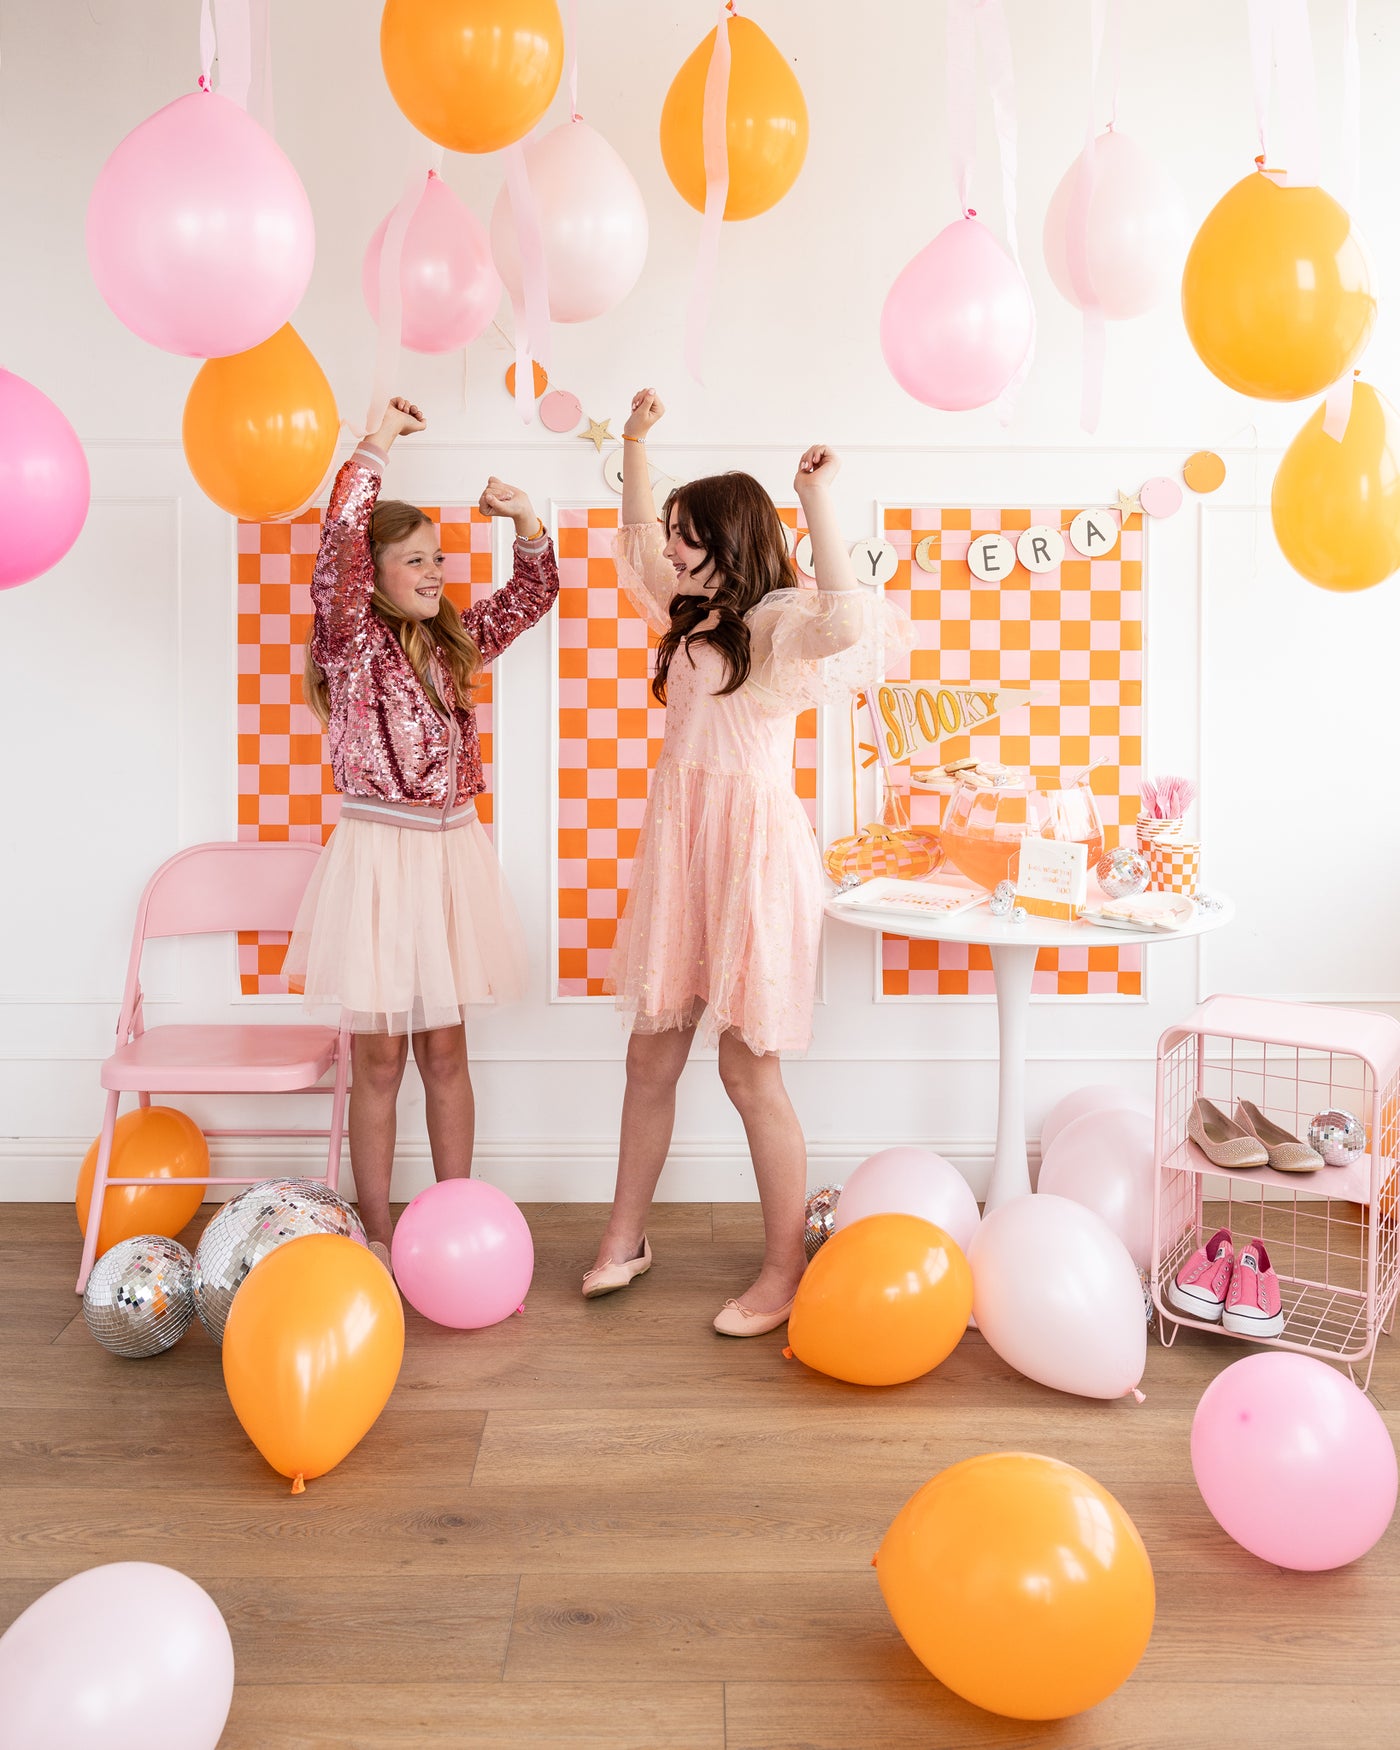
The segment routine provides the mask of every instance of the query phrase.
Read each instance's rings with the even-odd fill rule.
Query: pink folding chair
[[[205,1136],[327,1137],[328,1151],[324,1182],[332,1191],[337,1188],[350,1059],[349,1032],[303,1022],[284,1025],[144,1025],[140,969],[143,946],[151,938],[238,931],[289,932],[321,850],[315,844],[220,842],[189,847],[168,860],[153,874],[140,901],[117,1035],[119,1048],[103,1063],[100,1080],[107,1094],[77,1289],[81,1294],[93,1264],[106,1187],[146,1183],[150,1180],[111,1178],[108,1171],[121,1094],[135,1092],[142,1107],[149,1106],[151,1093],[291,1093],[312,1090],[331,1069],[335,1071],[329,1129],[210,1129]],[[244,1185],[258,1182],[246,1177],[204,1177],[181,1184]]]

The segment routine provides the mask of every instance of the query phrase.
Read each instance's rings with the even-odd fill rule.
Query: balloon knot
[[[1132,1395],[1137,1403],[1141,1404],[1145,1402],[1145,1394],[1135,1386],[1128,1388],[1126,1395]]]
[[[870,1567],[878,1567],[878,1551],[870,1559]]]
[[[977,210],[969,207],[965,209],[965,218],[974,219],[977,217]]]
[[[525,1308],[524,1303],[521,1303],[516,1310],[516,1315],[523,1315]]]
[[[305,1483],[303,1473],[297,1473],[291,1485],[291,1493],[295,1495],[300,1494],[305,1492]]]
[[[198,85],[200,90],[207,92],[213,90],[205,75],[201,74],[198,81]]]
[[[783,1358],[790,1360],[794,1358],[794,1352],[790,1346],[785,1346],[782,1351]]]

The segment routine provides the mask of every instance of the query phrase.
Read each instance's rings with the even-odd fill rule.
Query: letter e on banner
[[[1016,552],[1010,541],[1002,535],[993,533],[975,536],[968,550],[967,563],[972,574],[984,583],[1001,583],[1013,572],[1016,562]]]

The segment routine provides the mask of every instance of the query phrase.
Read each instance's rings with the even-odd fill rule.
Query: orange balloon
[[[1223,382],[1248,396],[1290,402],[1321,393],[1356,361],[1369,339],[1377,308],[1368,256],[1345,208],[1319,187],[1281,188],[1260,170],[1232,187],[1210,212],[1192,244],[1182,276],[1182,306],[1188,337],[1204,364]]]
[[[383,70],[394,100],[412,125],[439,145],[465,153],[493,152],[522,138],[546,112],[559,84],[564,56],[563,28],[556,0],[387,0],[381,19],[380,48]]]
[[[359,1443],[381,1413],[397,1379],[405,1345],[402,1303],[389,1273],[366,1248],[347,1238],[322,1234],[293,1239],[263,1258],[240,1286],[228,1315],[222,1351],[224,1377],[231,1404],[246,1433],[274,1469],[298,1482],[331,1470]]]
[[[173,1238],[188,1224],[203,1200],[204,1186],[180,1186],[179,1180],[209,1175],[209,1155],[206,1140],[194,1121],[178,1109],[154,1105],[129,1112],[117,1118],[109,1167],[109,1177],[150,1179],[152,1185],[108,1187],[104,1196],[96,1253],[98,1257],[123,1240],[152,1233]],[[79,1170],[75,1200],[79,1230],[86,1231],[100,1138],[90,1145]]]
[[[963,1253],[950,1236],[928,1221],[904,1213],[868,1216],[831,1236],[815,1255],[802,1278],[787,1326],[790,1352],[813,1369],[853,1384],[880,1385],[901,1383],[924,1375],[950,1355],[966,1330],[972,1307],[972,1274]]]
[[[289,323],[266,341],[243,353],[207,360],[196,375],[185,403],[182,435],[186,459],[198,485],[218,506],[245,521],[260,521],[294,512],[317,492],[333,457],[340,423],[331,387],[314,356]]]
[[[980,1708],[1017,1719],[1061,1719],[1095,1706],[1127,1680],[1147,1647],[1155,1615],[1155,1588],[1150,1560],[1134,1524],[1116,1499],[1091,1477],[1057,1460],[1032,1454],[1008,1452],[982,1455],[955,1464],[924,1485],[902,1508],[887,1532],[876,1559],[879,1585],[892,1617],[912,1651],[940,1682]]]
[[[1271,502],[1274,532],[1288,564],[1308,581],[1334,591],[1355,591],[1373,586],[1400,569],[1400,421],[1393,406],[1369,384],[1356,383],[1347,431],[1338,443],[1322,430],[1326,404],[1319,406],[1285,452],[1274,479]]]
[[[756,22],[736,16],[727,25],[732,56],[725,119],[730,178],[723,218],[740,221],[768,210],[788,192],[802,168],[808,144],[808,114],[802,90],[787,60]],[[704,211],[706,183],[702,131],[705,81],[718,34],[712,29],[678,71],[665,98],[660,125],[661,151],[666,172],[682,198],[698,211]]]

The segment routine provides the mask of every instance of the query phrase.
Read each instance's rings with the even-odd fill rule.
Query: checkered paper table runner
[[[1036,575],[1019,566],[1002,588],[979,584],[966,565],[973,535],[1000,530],[1012,540],[1033,523],[1065,528],[1079,508],[975,510],[918,506],[885,510],[883,531],[898,553],[899,568],[886,593],[910,613],[919,629],[919,646],[889,679],[939,682],[943,685],[1030,686],[1046,695],[1040,703],[1013,709],[984,728],[941,745],[942,761],[971,757],[1030,769],[1045,781],[1072,776],[1102,758],[1091,783],[1105,827],[1105,846],[1134,842],[1141,757],[1142,653],[1142,519],[1131,516],[1112,554],[1090,562],[1069,549],[1058,570]],[[881,989],[883,997],[978,996],[995,994],[990,954],[987,948],[883,936]],[[1106,946],[1041,950],[1032,990],[1041,995],[1139,998],[1142,993],[1141,948]],[[937,824],[941,798],[915,789],[911,797],[914,822]],[[932,535],[936,569],[926,572],[912,560],[919,542]]]
[[[655,640],[618,586],[614,552],[619,509],[613,506],[563,509],[558,514],[557,541],[561,580],[557,633],[557,997],[600,997],[618,922],[623,909],[651,774],[661,747],[665,712],[649,693]],[[815,828],[817,797],[817,712],[808,710],[798,720],[793,782]],[[787,525],[796,529],[796,510],[781,511]]]
[[[333,785],[324,732],[302,699],[303,645],[312,620],[310,585],[321,529],[321,512],[315,509],[290,522],[238,524],[237,714],[238,830],[239,839],[326,842],[339,816],[339,799]],[[462,610],[489,594],[493,586],[491,521],[472,506],[428,507],[425,513],[439,524],[449,597]],[[238,938],[238,984],[242,995],[284,995],[288,990],[281,971],[288,937],[244,932]],[[485,670],[475,698],[487,790],[478,803],[480,817],[489,832],[492,820],[492,673]]]

